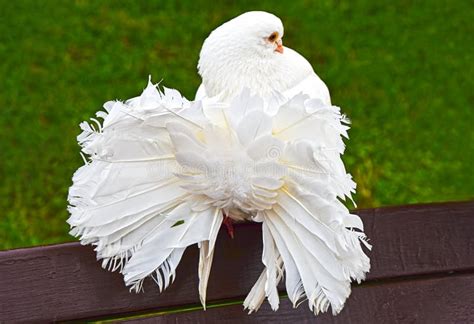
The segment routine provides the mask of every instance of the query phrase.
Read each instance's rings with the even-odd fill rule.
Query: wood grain
[[[275,312],[266,304],[256,313],[249,315],[243,311],[241,305],[212,308],[205,311],[196,311],[165,315],[147,318],[121,321],[120,323],[136,324],[159,323],[257,323],[336,323],[427,323],[431,324],[460,323],[474,323],[474,274],[469,275],[451,276],[439,278],[408,280],[355,287],[351,296],[342,312],[336,316],[325,313],[316,317],[308,310],[307,303],[302,304],[294,310],[288,299],[282,300],[279,311]]]
[[[150,279],[145,283],[145,293],[137,294],[129,293],[120,274],[107,272],[100,267],[91,248],[80,246],[77,242],[57,245],[0,252],[0,321],[54,321],[89,318],[159,309],[181,305],[198,303],[197,250],[194,246],[187,250],[178,269],[176,282],[160,296],[157,288]],[[354,211],[363,218],[367,233],[374,247],[371,253],[372,269],[367,281],[374,282],[389,278],[413,276],[474,270],[474,202],[433,204],[380,208]],[[262,244],[260,224],[239,224],[235,231],[236,238],[232,241],[223,230],[219,235],[208,291],[208,301],[242,297],[248,292],[262,270],[261,257]]]

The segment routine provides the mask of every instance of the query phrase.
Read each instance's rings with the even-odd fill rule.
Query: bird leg
[[[223,223],[225,226],[228,234],[230,238],[234,239],[234,233],[233,220],[228,216],[224,213],[224,218]]]

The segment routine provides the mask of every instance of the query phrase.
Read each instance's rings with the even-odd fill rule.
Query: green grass
[[[342,107],[354,123],[345,160],[359,185],[357,199],[360,207],[467,199],[474,197],[474,134],[473,130],[474,88],[474,43],[471,38],[474,33],[474,4],[469,1],[399,1],[382,3],[370,0],[346,1],[262,1],[258,7],[251,1],[229,2],[113,1],[2,1],[0,19],[0,246],[4,249],[72,240],[67,234],[66,197],[72,174],[82,163],[75,137],[79,132],[78,123],[92,116],[106,100],[125,99],[141,93],[149,74],[169,87],[177,88],[191,99],[200,81],[195,69],[201,44],[209,32],[219,24],[244,11],[261,9],[273,12],[282,18],[286,27],[284,43],[303,54],[330,88],[334,103]]]

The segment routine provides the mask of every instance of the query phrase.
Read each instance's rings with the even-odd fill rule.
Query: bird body
[[[206,290],[218,232],[226,217],[239,221],[262,222],[263,246],[262,260],[265,269],[243,303],[250,312],[257,311],[266,297],[274,311],[279,307],[278,283],[284,277],[289,299],[295,306],[304,298],[308,299],[309,308],[316,314],[332,308],[334,315],[340,311],[349,295],[351,280],[363,280],[371,265],[360,244],[368,246],[360,218],[350,213],[341,201],[355,193],[355,183],[345,169],[341,157],[345,148],[343,137],[347,137],[348,123],[338,107],[331,105],[327,88],[304,58],[291,49],[282,47],[283,27],[279,19],[269,13],[251,12],[242,15],[216,29],[204,43],[198,68],[203,80],[197,99],[190,102],[173,89],[158,90],[150,81],[141,96],[123,102],[109,101],[97,115],[103,122],[82,123],[78,140],[88,160],[74,175],[69,194],[71,235],[80,237],[81,243],[94,245],[103,267],[123,274],[126,285],[139,292],[146,277],[152,277],[162,291],[174,280],[175,271],[186,248],[197,243],[200,249],[198,273],[201,302],[205,308]]]

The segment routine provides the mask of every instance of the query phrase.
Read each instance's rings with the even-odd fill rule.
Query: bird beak
[[[279,54],[283,54],[284,50],[282,42],[282,40],[280,39],[276,41],[277,47],[275,50],[275,51],[281,53]]]

